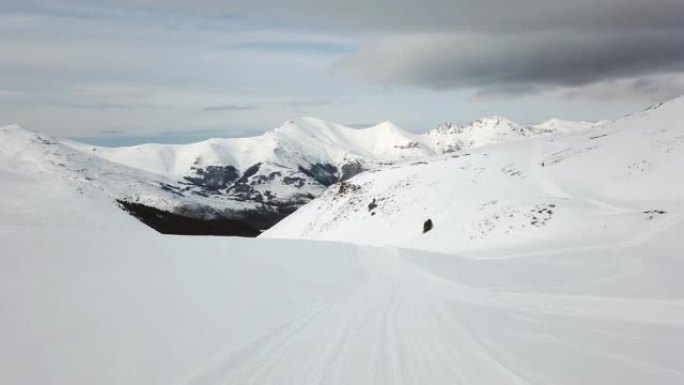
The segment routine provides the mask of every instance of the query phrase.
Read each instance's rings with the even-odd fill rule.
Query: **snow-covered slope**
[[[605,120],[596,122],[578,121],[571,121],[559,119],[552,119],[538,124],[532,125],[533,129],[539,134],[543,134],[547,133],[552,134],[569,134],[585,132],[593,128],[608,124],[611,122]]]
[[[537,136],[551,134],[569,134],[581,132],[608,123],[604,121],[598,122],[576,122],[554,119],[535,125],[521,125],[502,117],[490,117],[477,120],[467,125],[460,125],[452,123],[445,123],[421,136],[422,141],[437,154],[459,151],[497,144],[509,143]]]
[[[433,250],[475,254],[482,251],[492,255],[492,248],[499,248],[506,253],[571,248],[579,244],[589,247],[611,244],[618,246],[645,239],[680,222],[684,214],[684,179],[679,178],[684,160],[684,97],[660,106],[573,136],[546,136],[446,155],[428,160],[396,165],[379,171],[361,174],[344,184],[332,186],[322,196],[266,232],[262,236],[350,241],[380,245],[389,244]],[[422,235],[423,221],[434,221],[434,230]]]
[[[304,118],[288,122],[258,137],[213,139],[186,145],[143,144],[138,146],[111,148],[93,146],[40,134],[14,125],[0,129],[0,161],[17,167],[36,170],[72,180],[78,186],[94,186],[106,192],[110,199],[124,201],[127,209],[160,231],[185,233],[188,228],[196,228],[196,222],[185,223],[186,220],[227,220],[234,224],[215,224],[221,234],[256,234],[321,194],[326,187],[364,171],[412,160],[422,159],[459,148],[470,148],[517,140],[545,133],[563,131],[557,127],[544,130],[519,125],[501,118],[484,119],[465,127],[440,128],[423,135],[411,134],[388,122],[364,129],[355,129],[314,118]],[[161,226],[157,218],[160,214],[163,218]],[[169,229],[166,224],[179,222]]]
[[[340,243],[288,240],[163,236],[143,227],[110,205],[100,188],[81,189],[70,179],[42,171],[43,161],[29,172],[30,156],[10,163],[0,162],[0,384],[18,385],[240,384],[269,385],[487,384],[622,385],[678,385],[684,382],[684,298],[681,221],[666,230],[660,218],[653,218],[654,231],[630,244],[589,247],[593,244],[572,232],[564,235],[574,240],[572,247],[516,256],[492,243],[491,255],[507,257],[480,259],[389,247],[366,247]],[[675,153],[679,143],[664,132],[655,151]],[[660,202],[677,203],[664,188]],[[628,191],[620,199],[631,201],[636,191]],[[573,194],[593,187],[582,183]],[[435,234],[445,222],[436,222]],[[596,197],[604,191],[593,186]]]
[[[44,228],[76,229],[81,230],[85,229],[122,232],[139,231],[150,231],[144,225],[115,206],[110,199],[97,188],[81,186],[68,179],[52,174],[28,172],[24,169],[19,171],[6,163],[0,162],[0,219],[2,223],[34,230]]]
[[[59,139],[23,128],[17,124],[0,128],[0,169],[11,171],[15,175],[31,175],[41,183],[47,180],[60,179],[67,181],[70,187],[80,192],[95,190],[101,191],[110,204],[117,200],[135,202],[169,211],[184,211],[201,210],[200,214],[211,216],[227,213],[239,218],[240,213],[253,208],[252,204],[220,196],[213,197],[189,192],[187,186],[173,179],[116,163],[66,145]],[[49,198],[36,197],[39,205]]]
[[[364,129],[355,129],[314,118],[303,118],[298,120],[288,121],[261,136],[249,138],[220,138],[184,145],[170,145],[148,144],[129,147],[121,147],[111,148],[90,146],[73,142],[69,142],[74,147],[91,152],[106,159],[132,167],[167,176],[181,178],[194,174],[200,169],[210,166],[231,166],[240,171],[259,163],[263,165],[272,164],[296,170],[300,167],[316,164],[329,164],[337,167],[348,161],[359,159],[369,162],[382,162],[386,163],[432,155],[433,151],[417,142],[416,136],[407,132],[388,122]]]
[[[168,145],[148,144],[130,147],[109,148],[91,146],[71,141],[60,141],[59,146],[67,145],[70,153],[77,153],[90,158],[97,157],[104,163],[138,171],[157,187],[162,197],[171,196],[172,204],[165,200],[162,205],[155,202],[153,192],[142,193],[137,189],[128,190],[134,202],[192,217],[217,217],[244,220],[247,226],[257,229],[268,227],[318,195],[328,186],[341,179],[350,177],[361,171],[405,160],[433,155],[433,151],[417,141],[416,137],[387,122],[370,128],[357,130],[312,118],[304,118],[297,121],[289,121],[262,136],[252,138],[214,139],[187,145]]]
[[[535,136],[536,132],[529,126],[523,126],[502,117],[492,117],[478,120],[468,125],[463,126],[450,123],[443,124],[425,134],[424,139],[431,144],[431,147],[435,149],[437,153],[445,153],[495,144],[510,142]]]

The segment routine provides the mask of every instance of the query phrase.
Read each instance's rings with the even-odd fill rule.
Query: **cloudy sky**
[[[684,0],[348,0],[344,1],[302,0],[221,1],[217,0],[63,0],[0,0],[0,125],[17,122],[40,131],[102,143],[119,144],[147,141],[181,142],[216,136],[242,136],[260,133],[297,116],[315,116],[354,126],[366,126],[389,119],[411,131],[424,131],[443,121],[466,122],[486,115],[502,115],[526,124],[554,117],[591,120],[617,117],[649,104],[684,93]]]

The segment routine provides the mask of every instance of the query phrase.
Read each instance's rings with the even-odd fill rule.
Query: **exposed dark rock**
[[[407,149],[416,148],[420,147],[420,144],[414,140],[403,145],[395,145],[394,148],[401,149]]]
[[[257,175],[253,177],[249,184],[254,186],[255,185],[265,184],[269,180],[267,176],[263,175]]]
[[[247,183],[248,179],[254,175],[258,172],[262,164],[263,163],[257,163],[253,165],[246,169],[242,176],[235,182],[236,185],[243,184]]]
[[[367,170],[360,161],[353,162],[347,163],[341,166],[341,173],[340,180],[345,181],[362,172]]]
[[[340,182],[338,190],[338,194],[340,195],[344,195],[348,193],[356,191],[360,189],[360,186],[347,182]]]
[[[297,202],[277,205],[264,205],[260,208],[252,210],[235,212],[224,214],[216,212],[212,207],[181,207],[175,213],[148,206],[140,203],[116,200],[121,208],[150,227],[163,234],[196,235],[215,235],[232,236],[255,237],[265,230],[271,227],[314,197],[307,196]]]
[[[301,187],[305,184],[305,180],[303,178],[299,177],[291,177],[287,176],[283,178],[283,183],[287,185],[293,185],[296,187]]]
[[[160,188],[165,191],[167,191],[179,196],[183,197],[185,195],[180,192],[180,188],[164,183],[160,183]]]
[[[652,220],[658,216],[661,215],[666,214],[666,211],[662,210],[657,210],[653,209],[655,210],[647,210],[642,212],[647,215],[646,218],[646,220]]]
[[[254,237],[260,234],[259,230],[251,226],[247,221],[223,218],[215,218],[209,219],[195,218],[162,210],[148,206],[139,203],[129,202],[118,200],[119,205],[127,212],[135,217],[147,225],[161,233],[166,234],[199,235],[230,235],[250,237]]]
[[[236,184],[232,187],[232,191],[236,193],[249,193],[254,190],[252,186],[245,184]]]
[[[299,171],[313,179],[317,182],[326,187],[330,186],[338,182],[339,179],[337,174],[339,170],[334,165],[330,164],[325,164],[318,163],[311,165],[308,169],[301,166],[298,167]]]
[[[370,211],[371,211],[377,207],[376,199],[374,198],[370,204],[369,202],[368,209]]]
[[[432,229],[433,229],[433,223],[431,219],[428,219],[424,222],[423,227],[423,233],[426,233]]]
[[[205,169],[201,168],[193,168],[196,175],[192,176],[186,176],[185,180],[199,186],[211,191],[218,191],[226,188],[239,177],[239,172],[234,166],[207,166]]]

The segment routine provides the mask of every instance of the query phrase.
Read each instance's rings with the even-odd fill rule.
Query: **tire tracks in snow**
[[[565,317],[590,322],[612,320],[631,323],[671,326],[684,324],[684,304],[677,301],[633,300],[571,295],[526,293],[479,288],[442,277],[424,268],[416,257],[406,258],[408,251],[391,248],[359,248],[356,257],[366,277],[345,291],[316,305],[254,342],[226,356],[217,364],[188,383],[195,384],[276,384],[280,385],[335,384],[545,384],[545,376],[535,371],[534,363],[521,359],[496,340],[502,331],[486,325],[490,313],[499,318],[525,319],[526,328],[544,324],[545,317]],[[684,380],[684,375],[670,368],[654,363],[634,368],[667,379],[666,384]],[[628,355],[619,355],[610,349],[594,348],[585,352],[607,362],[637,362]],[[553,347],[562,351],[578,351],[577,343],[561,339]]]

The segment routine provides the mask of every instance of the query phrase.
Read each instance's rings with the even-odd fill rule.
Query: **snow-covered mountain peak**
[[[384,122],[370,127],[358,129],[312,117],[304,117],[294,120],[289,120],[270,132],[278,141],[278,153],[298,153],[303,157],[309,159],[319,159],[321,164],[327,158],[329,164],[344,163],[350,160],[361,160],[366,163],[371,162],[393,162],[435,154],[433,150],[420,141],[417,136],[402,129],[390,122]]]
[[[27,130],[24,128],[16,123],[7,125],[3,126],[0,126],[0,132],[7,132],[21,130]]]
[[[493,131],[500,135],[508,135],[512,133],[523,136],[531,136],[532,132],[529,128],[514,122],[512,120],[499,116],[492,116],[479,119],[466,126],[466,130],[471,132],[486,131]]]
[[[284,122],[279,126],[270,131],[277,136],[309,136],[307,135],[324,136],[337,135],[349,128],[339,124],[314,117],[307,117],[309,116],[296,119],[288,120]]]
[[[0,133],[4,136],[29,137],[37,137],[39,136],[45,139],[53,139],[48,135],[39,133],[33,130],[26,128],[19,124],[15,123],[10,125],[0,126]]]
[[[482,146],[508,142],[537,135],[530,127],[518,124],[506,118],[498,116],[493,116],[479,119],[466,125],[460,125],[453,123],[443,123],[423,136],[424,140],[428,143],[433,150],[438,153],[444,153],[458,151]]]
[[[159,209],[201,216],[218,214],[230,217],[259,214],[264,227],[321,194],[326,187],[367,170],[376,170],[393,164],[427,158],[439,154],[520,140],[541,133],[530,126],[522,126],[502,117],[483,118],[466,126],[445,124],[423,135],[413,134],[388,121],[364,128],[353,128],[314,117],[300,117],[286,122],[262,135],[244,138],[216,138],[188,144],[144,144],[127,147],[99,147],[39,134],[15,124],[0,130],[0,155],[11,158],[36,170],[59,170],[65,177],[85,180],[85,184],[96,184],[113,196],[150,204]],[[106,179],[103,175],[117,175],[117,183],[99,182]],[[123,182],[135,187],[135,191],[125,187]],[[147,187],[149,179],[155,181]]]
[[[451,135],[455,134],[462,133],[464,126],[451,122],[445,122],[440,124],[436,127],[426,133],[426,135],[438,136],[441,135]]]
[[[409,133],[390,121],[385,121],[367,128],[360,130],[367,130],[374,131],[380,133],[398,133],[404,135],[410,135]]]
[[[674,177],[684,158],[684,97],[599,127],[572,135],[539,136],[533,129],[534,139],[513,141],[515,132],[483,130],[491,136],[474,136],[484,131],[467,131],[445,135],[449,128],[441,130],[437,148],[448,149],[451,144],[467,151],[361,174],[347,181],[345,186],[333,186],[311,203],[266,232],[264,236],[359,242],[465,253],[476,253],[485,248],[517,249],[521,252],[536,252],[552,243],[556,249],[571,248],[578,238],[593,244],[637,237],[667,228],[682,218],[684,183]],[[508,123],[495,119],[479,121],[485,127],[500,127]],[[574,122],[556,120],[548,124],[561,129]],[[471,149],[486,141],[501,143],[487,148]],[[424,225],[428,219],[434,228],[426,235]]]
[[[502,125],[517,126],[518,124],[509,119],[502,116],[490,116],[488,117],[484,117],[471,122],[469,126],[474,127],[488,127]]]
[[[39,133],[33,130],[24,127],[18,124],[13,124],[0,127],[0,154],[6,157],[10,157],[32,162],[41,163],[34,155],[44,150],[44,146],[56,146],[59,142],[57,139],[49,135]]]
[[[286,121],[282,124],[269,132],[279,137],[286,136],[291,137],[304,136],[308,136],[320,139],[328,139],[334,142],[342,142],[356,136],[380,136],[387,135],[409,137],[413,135],[391,122],[387,121],[365,128],[353,128],[314,117],[302,117],[302,118]]]
[[[537,130],[539,134],[553,133],[568,134],[583,132],[608,123],[608,121],[589,122],[587,121],[572,121],[555,118],[553,118],[538,124],[533,125],[532,127]]]

